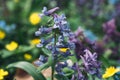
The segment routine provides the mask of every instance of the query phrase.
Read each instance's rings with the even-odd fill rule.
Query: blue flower
[[[40,55],[39,60],[35,61],[34,64],[38,66],[40,66],[47,62],[47,60],[48,58],[42,55]]]
[[[67,67],[68,63],[67,65],[67,62],[58,62],[55,67],[56,72],[61,75],[64,75],[64,72],[61,70],[66,67]]]
[[[43,7],[42,14],[43,12],[42,16],[45,15],[45,16],[49,16],[53,14],[53,13],[59,9],[59,7],[56,7],[52,9],[48,10],[47,11],[47,7]]]
[[[39,36],[43,34],[47,34],[51,32],[52,30],[52,28],[48,28],[41,26],[43,27],[39,28],[39,30],[34,33],[36,34],[34,35]]]
[[[7,32],[8,33],[9,33],[16,28],[16,25],[15,24],[7,25],[5,21],[1,20],[0,23],[0,28]]]
[[[90,30],[85,30],[84,33],[85,37],[87,37],[90,41],[94,42],[98,39],[97,38]]]

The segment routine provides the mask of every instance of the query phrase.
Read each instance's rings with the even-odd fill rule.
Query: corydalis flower
[[[104,40],[105,42],[109,42],[110,40],[116,42],[116,44],[120,43],[120,40],[117,38],[120,38],[120,31],[119,33],[116,29],[116,23],[115,25],[116,21],[117,20],[113,19],[103,24],[103,29],[105,33]]]
[[[47,62],[48,59],[49,58],[43,55],[40,55],[39,60],[38,60],[33,63],[37,66],[40,66]]]
[[[76,62],[72,67],[73,70],[77,72],[77,74],[74,74],[71,79],[72,80],[87,80],[84,75],[83,75],[79,66]]]
[[[52,30],[52,28],[48,28],[41,26],[43,27],[39,28],[39,30],[35,32],[35,35],[38,36],[42,34],[47,34],[51,32]]]
[[[67,67],[68,63],[67,65],[67,62],[58,62],[55,67],[56,72],[61,75],[64,75],[64,72],[61,70],[66,67]]]
[[[97,61],[97,54],[95,53],[92,54],[89,50],[85,49],[87,50],[84,50],[85,54],[84,56],[81,56],[81,58],[83,62],[84,68],[85,66],[85,71],[89,73],[89,74],[96,75],[97,75],[97,77],[101,78],[100,71],[100,62]]]
[[[48,10],[47,11],[47,7],[43,7],[42,14],[40,14],[41,18],[43,16],[49,16],[53,14],[53,13],[59,9],[59,7],[56,7],[52,9]]]
[[[45,6],[42,11],[43,15],[42,13],[42,16],[52,17],[49,22],[50,25],[51,23],[51,26],[46,26],[48,25],[43,26],[40,28],[39,29],[39,30],[35,33],[37,37],[38,36],[43,37],[40,39],[42,39],[40,43],[40,44],[37,45],[37,47],[45,47],[47,51],[48,49],[49,53],[50,51],[51,53],[52,54],[48,53],[49,54],[52,55],[47,58],[52,57],[53,61],[53,63],[54,61],[56,66],[54,67],[57,69],[55,69],[58,74],[62,74],[65,73],[61,70],[66,66],[69,66],[65,64],[67,63],[62,64],[60,63],[62,59],[63,60],[65,59],[69,56],[71,56],[71,51],[69,50],[73,50],[75,47],[74,43],[69,40],[69,38],[74,37],[74,35],[71,31],[68,23],[66,20],[66,16],[63,14],[59,15],[54,12],[59,9],[58,7],[48,10],[47,9]],[[47,61],[44,62],[40,59],[39,61],[35,62],[35,64],[40,65],[46,63]],[[45,36],[46,35],[48,36]],[[56,61],[58,62],[55,62]]]

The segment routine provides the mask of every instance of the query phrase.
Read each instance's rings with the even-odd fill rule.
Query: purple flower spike
[[[80,56],[83,62],[84,68],[85,66],[85,71],[92,75],[96,75],[97,77],[101,78],[100,71],[100,62],[99,62],[95,59],[97,59],[97,54],[95,53],[92,54],[89,50],[85,49],[87,50],[84,50],[85,54],[86,55]]]

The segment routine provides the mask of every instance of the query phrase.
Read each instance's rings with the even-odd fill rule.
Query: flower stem
[[[92,76],[92,80],[95,80],[95,78],[96,77]]]
[[[54,80],[54,74],[55,68],[54,70],[55,66],[53,63],[52,70],[52,75],[51,80]]]
[[[51,80],[54,80],[54,74],[56,62],[54,59],[54,55],[51,57],[53,57],[52,70],[52,75]],[[56,33],[54,33],[54,37],[55,41],[54,42],[54,47],[56,51]],[[55,53],[54,52],[54,54],[55,54]]]

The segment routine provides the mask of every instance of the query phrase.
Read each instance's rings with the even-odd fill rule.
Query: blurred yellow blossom
[[[104,73],[102,77],[104,78],[107,78],[112,76],[116,73],[120,71],[120,69],[118,68],[116,68],[112,66],[108,68],[107,68],[105,72],[105,75]]]
[[[39,23],[41,20],[41,19],[39,15],[39,13],[35,12],[31,14],[29,18],[29,20],[31,23],[31,24],[35,25]]]
[[[30,41],[31,46],[32,45],[36,45],[40,43],[42,41],[40,39],[36,38]]]
[[[20,1],[18,0],[14,0],[15,3],[18,3]]]
[[[59,50],[64,53],[70,48],[60,48]]]
[[[27,60],[31,60],[32,58],[32,56],[30,54],[26,53],[25,55],[24,53],[24,58]]]
[[[12,41],[12,42],[8,44],[5,46],[7,50],[12,51],[13,51],[18,47],[18,43],[14,41]]]
[[[4,76],[8,75],[8,72],[3,70],[4,69],[0,69],[0,80],[3,80],[4,78]]]
[[[4,32],[0,30],[0,39],[4,39],[6,35],[5,32]]]

